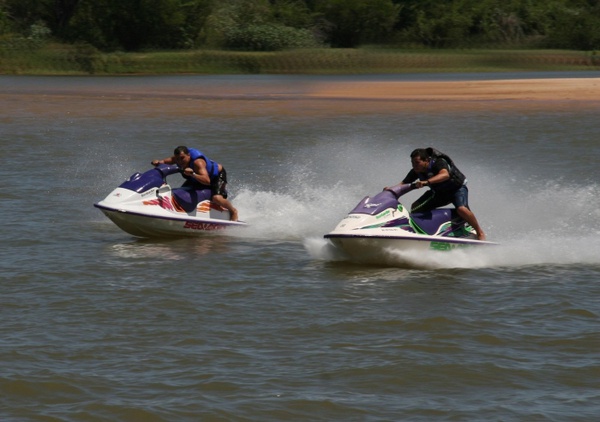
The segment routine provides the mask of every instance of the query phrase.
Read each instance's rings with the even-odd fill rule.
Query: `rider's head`
[[[410,154],[411,159],[411,163],[414,171],[418,173],[422,173],[426,171],[428,166],[431,159],[426,150],[427,149],[416,149]]]
[[[183,169],[189,165],[190,157],[191,159],[189,149],[185,146],[178,146],[174,151],[174,160],[179,167]]]

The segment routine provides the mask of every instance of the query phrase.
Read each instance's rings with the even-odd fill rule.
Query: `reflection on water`
[[[226,236],[216,236],[208,234],[202,237],[171,240],[143,239],[136,239],[126,243],[116,243],[109,246],[111,253],[116,257],[126,259],[133,259],[156,260],[177,261],[188,259],[190,255],[201,257],[208,254],[221,254],[229,252],[231,239]]]

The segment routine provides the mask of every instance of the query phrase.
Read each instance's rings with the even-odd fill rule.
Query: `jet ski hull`
[[[224,220],[206,219],[200,218],[159,216],[112,208],[97,204],[93,205],[98,208],[116,225],[124,231],[134,236],[143,237],[190,237],[202,235],[209,231],[219,230],[236,226],[246,226],[245,222],[236,222]]]
[[[449,251],[487,245],[492,245],[495,243],[466,238],[459,238],[453,239],[436,236],[393,236],[371,235],[345,234],[329,234],[324,236],[326,239],[330,240],[332,244],[341,250],[353,260],[365,262],[375,262],[394,252],[413,251],[419,252],[436,251]]]
[[[412,214],[397,199],[414,189],[414,185],[398,185],[383,191],[372,197],[367,196],[338,224],[334,230],[324,236],[338,249],[342,251],[353,260],[363,262],[385,262],[387,257],[395,254],[409,252],[446,251],[495,244],[491,242],[477,240],[477,233],[451,209],[438,209],[426,212]]]

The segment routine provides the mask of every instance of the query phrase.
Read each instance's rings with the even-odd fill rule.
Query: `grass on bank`
[[[401,50],[368,48],[360,49],[319,49],[273,52],[244,52],[205,50],[163,51],[139,53],[103,53],[88,45],[45,44],[41,46],[0,44],[0,74],[31,75],[121,75],[136,74],[140,75],[173,74],[342,74],[397,73],[470,72],[600,70],[600,53],[562,50],[423,50],[411,49]]]

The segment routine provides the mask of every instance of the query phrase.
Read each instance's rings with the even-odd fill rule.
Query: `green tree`
[[[323,16],[327,24],[326,29],[327,39],[333,47],[355,47],[361,44],[370,43],[385,42],[390,35],[397,19],[400,7],[389,0],[324,0],[318,4],[317,9]]]
[[[205,42],[207,46],[214,47],[222,47],[226,45],[230,33],[237,30],[242,27],[252,25],[260,25],[271,21],[271,10],[268,0],[223,0],[215,4],[210,15],[206,21],[206,33]]]
[[[474,20],[475,24],[472,35],[475,41],[480,40],[486,43],[495,43],[521,45],[533,42],[545,36],[548,30],[548,23],[546,2],[539,0],[507,0],[501,2],[497,0],[485,0],[477,4],[474,10]]]
[[[0,36],[11,32],[12,28],[11,22],[5,9],[0,7]]]
[[[77,9],[77,7],[81,0],[55,0],[52,2],[48,2],[46,8],[49,12],[49,26],[54,30],[53,32],[60,35],[68,26],[70,21]]]
[[[270,51],[297,48],[315,47],[319,44],[310,28],[306,28],[312,24],[312,17],[309,11],[302,2],[291,0],[274,0],[270,2],[266,0],[225,0],[216,5],[207,21],[207,33],[206,44],[213,47],[257,51]]]
[[[4,0],[0,7],[13,21],[12,27],[17,31],[24,35],[29,31],[32,25],[41,25],[49,28],[54,35],[61,36],[63,28],[66,28],[78,5],[81,0]]]
[[[45,5],[43,1],[37,0],[4,0],[2,4],[2,8],[5,14],[12,22],[11,28],[24,36],[29,31],[30,26],[41,20],[45,20],[48,16],[45,12]]]
[[[183,28],[184,43],[186,48],[194,48],[203,45],[206,39],[206,28],[207,20],[213,8],[214,0],[183,0],[181,8],[185,18],[185,22]]]
[[[121,49],[132,51],[148,48],[182,48],[185,40],[184,27],[186,20],[179,0],[81,0],[77,9],[65,34],[65,38],[73,42],[83,41],[101,49]]]
[[[472,24],[472,15],[467,13],[463,13],[463,2],[449,2],[441,3],[434,7],[431,2],[427,2],[428,7],[420,9],[416,14],[416,21],[414,27],[416,37],[425,45],[435,47],[445,47],[453,45],[465,39],[469,34]]]
[[[551,47],[586,50],[593,50],[600,49],[600,33],[598,30],[600,27],[600,1],[596,0],[567,0],[566,2],[554,1],[549,6],[549,13],[551,17],[551,29],[546,44]]]
[[[475,44],[507,44],[520,45],[543,38],[547,33],[549,26],[546,2],[542,0],[458,0],[450,1],[416,0],[399,0],[402,6],[397,27],[404,41],[411,41],[434,47],[446,47],[467,46]]]
[[[263,49],[269,50],[314,45],[318,41],[324,41],[334,47],[355,47],[366,43],[383,44],[406,42],[441,48],[480,45],[537,46],[586,50],[600,49],[600,0],[0,0],[0,32],[6,40],[14,39],[43,40],[50,36],[62,42],[85,44],[104,50],[126,50],[195,48],[207,46],[216,48]]]

